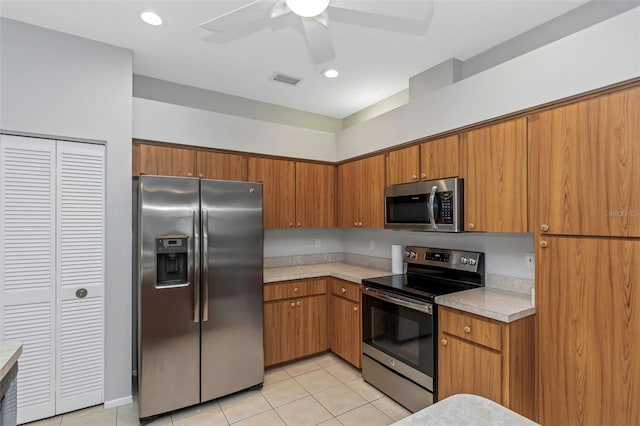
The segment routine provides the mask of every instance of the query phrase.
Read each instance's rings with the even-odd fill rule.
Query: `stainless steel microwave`
[[[391,186],[385,188],[385,228],[441,232],[461,232],[463,221],[463,180],[459,178],[450,178],[437,180]]]

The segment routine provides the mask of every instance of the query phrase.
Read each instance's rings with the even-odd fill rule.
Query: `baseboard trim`
[[[132,395],[128,396],[111,400],[107,401],[104,402],[104,409],[109,409],[133,403],[133,399]]]

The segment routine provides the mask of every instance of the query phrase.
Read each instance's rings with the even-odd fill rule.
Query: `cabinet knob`
[[[291,221],[289,224],[289,227],[293,227],[294,225],[293,221],[292,223]]]
[[[188,177],[193,177],[193,173],[190,172],[188,173],[187,174]]]
[[[354,227],[357,227],[358,226],[358,222],[354,222]]]
[[[441,342],[441,343],[443,346],[447,346],[448,342],[446,339],[442,339]]]
[[[199,176],[200,178],[204,178],[204,174],[200,173]]]
[[[358,310],[358,306],[354,306],[353,309],[354,312],[357,312]]]
[[[296,286],[294,289],[294,292],[298,292],[299,290],[298,286],[297,288]]]
[[[413,174],[415,175],[412,175],[412,180],[417,180],[417,175]]]
[[[346,288],[342,287],[341,290],[341,291],[343,294],[346,293]]]
[[[540,228],[542,232],[547,232],[549,230],[549,226],[546,224],[542,224]]]
[[[426,173],[422,173],[421,176],[422,179],[425,179],[426,177]]]
[[[290,305],[291,307],[295,307],[295,302],[291,302]]]
[[[363,225],[362,221],[361,223],[360,221],[358,224],[359,227],[362,227]]]
[[[464,326],[463,331],[464,329],[464,332],[468,334],[471,333],[471,328],[468,326]]]
[[[296,306],[299,306],[297,307],[301,306],[301,302],[299,300],[297,303],[296,301]]]
[[[473,223],[469,223],[469,229],[473,229],[475,228],[475,224]]]
[[[297,224],[297,227],[301,227],[301,223],[299,221]]]
[[[548,242],[544,240],[543,240],[539,242],[539,246],[542,248],[546,248],[548,246]]]

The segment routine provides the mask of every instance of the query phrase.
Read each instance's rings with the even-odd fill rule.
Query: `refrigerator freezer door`
[[[242,182],[201,180],[201,191],[203,247],[202,275],[203,287],[203,315],[201,337],[201,397],[203,402],[260,384],[264,381],[263,332],[263,239],[262,216],[262,184]]]
[[[134,231],[138,240],[137,249],[139,311],[138,316],[138,341],[139,349],[138,370],[139,414],[142,418],[200,403],[199,386],[200,376],[199,317],[199,232],[200,228],[199,183],[198,179],[140,176],[137,191],[137,227]],[[186,268],[186,281],[183,273],[181,268]]]

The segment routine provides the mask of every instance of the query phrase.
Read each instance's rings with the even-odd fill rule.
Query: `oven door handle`
[[[398,305],[429,314],[429,315],[433,315],[433,306],[427,303],[423,304],[413,302],[406,299],[395,296],[391,296],[386,293],[380,292],[372,289],[368,287],[362,288],[362,293],[369,296],[385,301]]]

